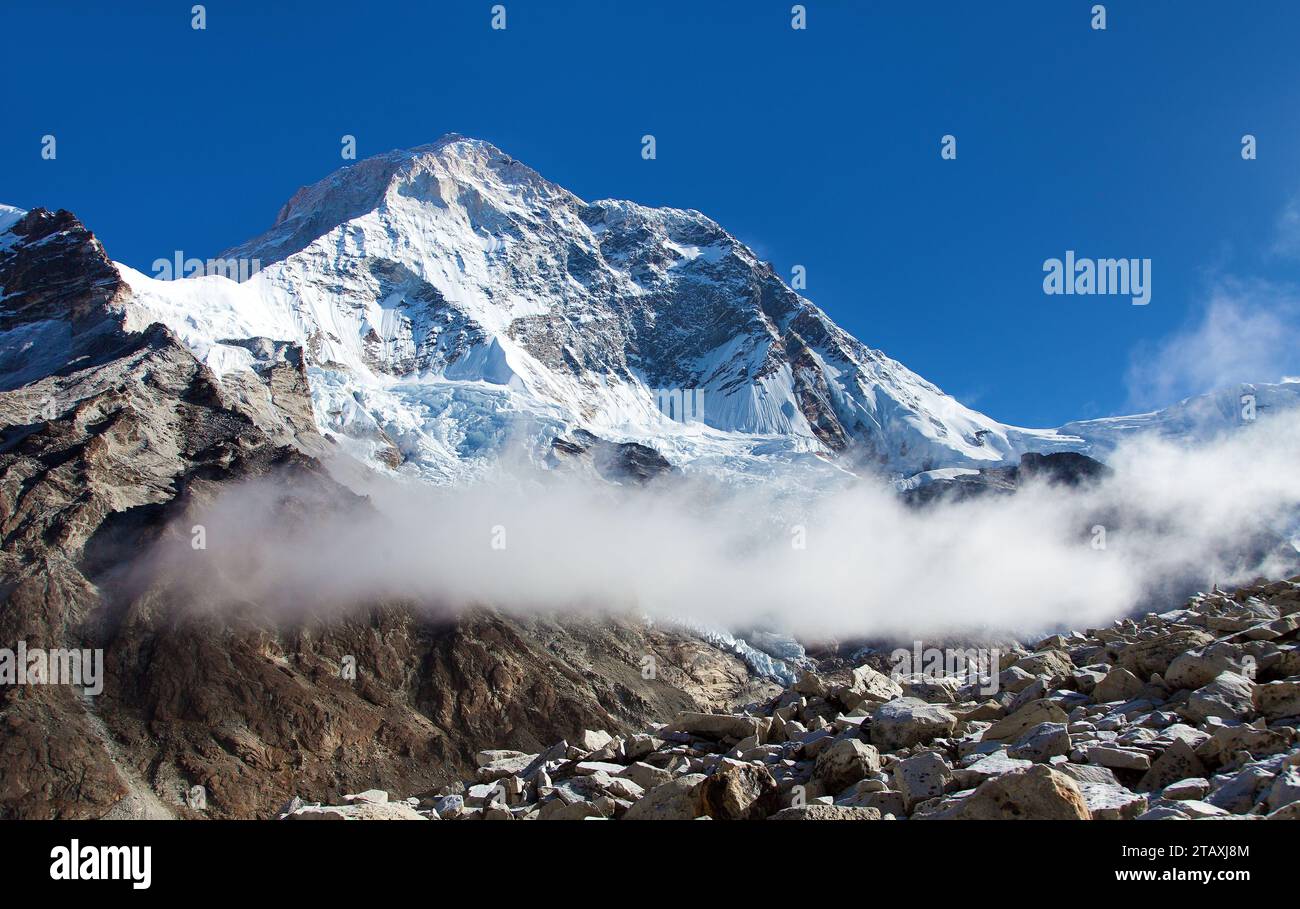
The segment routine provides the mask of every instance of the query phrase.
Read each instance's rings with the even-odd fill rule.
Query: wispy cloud
[[[1213,288],[1206,304],[1189,324],[1156,344],[1141,347],[1133,352],[1127,377],[1130,406],[1141,409],[1167,405],[1181,398],[1244,382],[1276,382],[1300,370],[1300,292],[1294,286],[1234,279],[1222,281]]]

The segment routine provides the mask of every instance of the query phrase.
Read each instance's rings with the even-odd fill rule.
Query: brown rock
[[[1181,629],[1126,645],[1119,650],[1118,664],[1142,679],[1149,679],[1153,673],[1165,674],[1173,660],[1184,652],[1205,646],[1215,640],[1212,634],[1195,629]]]
[[[716,820],[762,820],[777,808],[778,787],[769,770],[761,765],[727,762],[699,783],[695,794],[702,812]]]
[[[1204,777],[1208,775],[1203,763],[1189,744],[1181,739],[1176,739],[1151,765],[1134,788],[1139,792],[1157,792],[1172,783],[1191,778]]]
[[[643,797],[629,808],[624,816],[623,820],[691,820],[704,814],[699,796],[698,785],[706,779],[705,774],[686,774],[647,791]]]
[[[831,805],[806,805],[799,807],[792,807],[784,809],[770,816],[767,820],[811,820],[856,821],[881,820],[881,813],[878,809],[863,807],[846,807]]]
[[[982,741],[1014,742],[1021,738],[1026,732],[1043,723],[1052,723],[1061,724],[1068,723],[1068,715],[1057,705],[1048,699],[1039,699],[1028,703],[1012,714],[995,723],[983,733]]]
[[[822,783],[828,792],[836,793],[880,769],[880,756],[876,747],[854,738],[839,739],[821,751],[816,760],[814,777]]]
[[[1091,816],[1079,787],[1071,778],[1040,764],[1026,770],[1015,771],[988,780],[953,807],[935,816],[940,819],[977,820],[1088,820]]]
[[[1115,667],[1096,685],[1092,693],[1093,698],[1098,702],[1127,701],[1137,697],[1144,689],[1144,683],[1128,670],[1121,667]]]

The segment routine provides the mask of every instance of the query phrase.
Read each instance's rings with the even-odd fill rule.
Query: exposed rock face
[[[70,212],[63,210],[53,213],[39,208],[25,214],[7,230],[15,239],[0,247],[0,279],[5,290],[5,302],[0,314],[0,331],[9,332],[17,327],[51,321],[68,323],[75,337],[104,321],[107,307],[120,299],[125,287],[116,269],[108,259],[99,243]],[[6,355],[29,353],[6,346]]]
[[[7,387],[0,394],[0,523],[4,608],[0,615],[0,641],[47,649],[73,645],[106,649],[105,693],[92,710],[66,687],[46,685],[4,689],[5,760],[0,768],[0,802],[6,815],[57,817],[98,816],[139,787],[130,764],[118,759],[125,750],[105,727],[124,667],[132,684],[149,684],[113,645],[136,619],[128,605],[109,603],[96,583],[147,538],[146,527],[159,524],[166,512],[217,484],[280,469],[300,475],[314,470],[310,457],[277,441],[290,433],[274,406],[278,390],[293,394],[293,381],[270,369],[262,409],[255,412],[228,398],[212,376],[162,325],[139,334],[123,332],[114,311],[122,288],[97,241],[70,214],[36,210],[12,228],[19,238],[0,258],[0,284],[7,292],[2,326],[8,333],[35,332],[64,339],[58,354],[66,363],[57,372],[17,385],[45,371],[39,344],[6,360]]]
[[[200,546],[232,542],[200,539],[196,515],[226,488],[260,478],[278,491],[274,506],[283,534],[315,516],[369,507],[329,477],[318,459],[330,446],[315,430],[301,350],[281,342],[243,339],[255,368],[218,377],[160,324],[135,332],[123,329],[124,288],[98,242],[71,214],[34,211],[20,219],[0,246],[0,324],[6,352],[0,374],[0,647],[103,649],[103,692],[89,699],[67,685],[5,685],[0,691],[0,818],[92,818],[106,816],[263,817],[299,789],[331,795],[380,783],[424,792],[472,769],[473,752],[495,741],[530,750],[588,727],[623,730],[678,711],[726,708],[764,693],[740,661],[689,636],[620,620],[525,621],[481,610],[452,619],[402,603],[362,603],[348,616],[302,615],[274,623],[254,604],[223,603]],[[150,555],[163,549],[189,560],[155,566]],[[658,679],[642,679],[639,661],[654,656]],[[184,797],[196,785],[205,795],[195,808]]]
[[[602,479],[614,483],[640,485],[665,474],[680,473],[662,455],[648,446],[630,442],[614,443],[603,440],[584,430],[576,430],[570,438],[557,438],[553,441],[550,462],[553,466],[579,467],[592,471]]]
[[[923,506],[942,501],[951,503],[977,497],[1011,494],[1027,483],[1036,482],[1075,487],[1094,483],[1106,477],[1112,471],[1100,462],[1081,453],[1065,451],[1042,454],[1032,452],[1023,454],[1018,465],[974,468],[962,471],[936,471],[933,476],[922,475],[912,479],[901,490],[902,496],[909,504]]]

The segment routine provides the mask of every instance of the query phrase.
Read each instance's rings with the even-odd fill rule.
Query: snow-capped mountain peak
[[[254,262],[255,275],[240,283],[218,274],[164,282],[121,267],[132,294],[125,318],[137,328],[161,320],[219,374],[255,366],[253,338],[295,342],[305,348],[318,427],[368,462],[446,482],[487,467],[512,445],[539,462],[551,458],[554,441],[582,430],[606,441],[646,445],[683,469],[765,473],[779,463],[800,462],[834,473],[867,469],[905,475],[937,467],[984,466],[1016,460],[1021,452],[1081,447],[1078,436],[1006,426],[964,406],[906,368],[848,335],[718,224],[697,211],[646,207],[626,201],[586,202],[486,142],[452,135],[429,145],[363,160],[295,193],[269,231],[222,254],[223,261]]]

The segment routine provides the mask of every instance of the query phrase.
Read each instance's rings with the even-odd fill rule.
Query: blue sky
[[[206,32],[190,29],[190,2],[110,4],[6,0],[0,14],[8,76],[0,136],[0,202],[72,209],[101,237],[111,256],[145,271],[161,255],[210,255],[264,230],[293,191],[340,166],[340,135],[357,136],[359,156],[426,143],[449,131],[485,138],[586,199],[615,197],[702,210],[747,242],[788,277],[795,263],[808,269],[807,294],[848,330],[995,418],[1032,426],[1118,412],[1213,381],[1267,379],[1298,371],[1292,283],[1300,279],[1300,52],[1300,5],[1284,0],[1237,4],[1175,0],[1107,3],[1107,31],[1090,29],[1092,1],[807,2],[808,29],[790,29],[790,1],[506,0],[508,29],[492,31],[489,2],[208,2]],[[1043,295],[1042,262],[1069,249],[1082,256],[1151,258],[1153,302],[1141,308],[1120,297]],[[640,136],[657,136],[658,160],[640,158]],[[1257,136],[1258,160],[1242,161],[1241,136]],[[957,136],[957,160],[940,160],[942,135]],[[57,160],[40,159],[44,134],[58,137]],[[1237,354],[1222,370],[1203,368],[1227,347]],[[1205,330],[1209,302],[1231,302]]]

